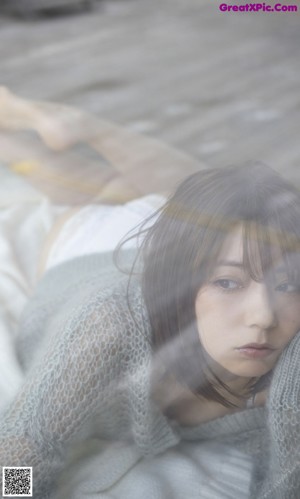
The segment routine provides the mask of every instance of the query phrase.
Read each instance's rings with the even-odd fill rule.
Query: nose
[[[249,287],[246,299],[245,310],[245,315],[246,325],[249,327],[256,327],[260,329],[268,329],[275,326],[277,322],[274,299],[273,301],[267,286],[264,283],[252,281]]]

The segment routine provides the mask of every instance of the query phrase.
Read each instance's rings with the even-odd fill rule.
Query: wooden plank
[[[217,2],[210,0],[171,0],[107,0],[96,3],[93,13],[45,17],[37,21],[27,22],[2,17],[0,21],[0,81],[16,92],[28,97],[65,102],[158,138],[187,152],[208,165],[221,165],[250,159],[263,159],[288,174],[300,184],[299,166],[300,144],[297,135],[300,122],[300,100],[299,91],[300,71],[299,50],[299,14],[224,14],[219,11]]]

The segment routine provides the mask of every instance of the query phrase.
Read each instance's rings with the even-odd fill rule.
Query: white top
[[[153,194],[129,202],[123,205],[116,205],[116,206],[100,204],[89,205],[80,209],[65,222],[51,248],[49,252],[45,265],[45,271],[58,264],[76,257],[93,253],[104,252],[113,250],[121,239],[130,231],[135,228],[148,217],[152,215],[156,210],[162,206],[165,201],[165,197]],[[128,242],[125,246],[127,248],[134,246],[140,242],[136,239]],[[157,217],[150,222],[152,224]]]

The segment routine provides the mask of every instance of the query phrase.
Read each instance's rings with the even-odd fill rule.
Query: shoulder
[[[31,363],[32,357],[42,344],[54,336],[62,336],[65,342],[80,340],[84,337],[91,339],[90,346],[99,338],[110,338],[119,343],[118,352],[127,342],[139,339],[145,342],[145,337],[149,338],[150,332],[147,313],[142,294],[139,276],[130,276],[120,271],[113,263],[112,254],[94,255],[78,258],[54,268],[44,276],[24,311],[19,328],[18,350],[20,359],[24,366]],[[133,255],[127,254],[123,263],[129,264]]]
[[[25,313],[38,307],[41,314],[46,314],[49,309],[56,312],[60,308],[66,308],[67,304],[78,301],[82,303],[91,296],[96,296],[103,299],[110,297],[115,293],[124,294],[122,291],[129,278],[129,273],[136,254],[131,251],[123,252],[123,258],[124,264],[121,269],[115,265],[112,252],[91,254],[73,259],[56,266],[47,272],[39,282],[33,294],[30,298],[25,309]]]

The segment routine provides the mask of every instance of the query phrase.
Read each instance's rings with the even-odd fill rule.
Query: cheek
[[[202,291],[198,294],[195,305],[195,309],[198,329],[200,337],[210,337],[211,339],[216,335],[220,334],[220,331],[226,329],[226,325],[232,326],[236,317],[236,311],[232,303],[228,304],[228,299],[213,291],[215,290],[209,290],[205,291]]]
[[[277,313],[278,325],[284,336],[290,338],[294,336],[300,329],[300,299],[296,298],[298,299],[282,300],[277,304]]]
[[[199,292],[196,299],[195,308],[197,321],[203,323],[208,321],[217,323],[224,322],[229,322],[233,321],[241,315],[241,305],[229,295],[223,295],[219,292],[214,290],[204,290]]]
[[[216,302],[208,291],[201,291],[197,296],[195,305],[195,309],[197,321],[198,325],[206,323],[211,321],[214,315],[217,316],[219,308]]]

